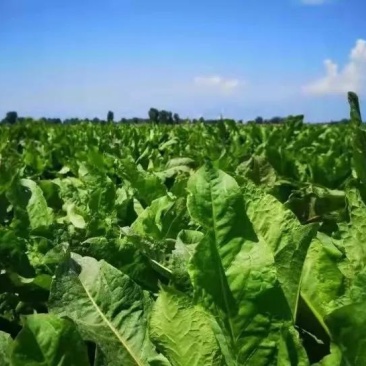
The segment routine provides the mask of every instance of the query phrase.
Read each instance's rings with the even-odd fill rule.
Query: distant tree
[[[179,122],[180,124],[180,118],[178,114],[176,113],[174,113],[173,116],[174,123],[178,124]]]
[[[263,124],[264,121],[262,117],[260,116],[259,116],[255,119],[255,123],[258,124]]]
[[[168,111],[167,114],[167,124],[172,124],[174,123],[173,116],[172,112],[170,111]]]
[[[108,111],[107,118],[107,122],[111,123],[112,122],[114,121],[114,113],[112,111]]]
[[[167,115],[166,117],[166,112],[163,110],[158,111],[159,114],[158,115],[158,122],[159,124],[163,124],[166,123]]]
[[[166,110],[161,110],[160,112],[159,110],[159,115],[158,119],[160,124],[167,124],[169,120],[169,112],[165,111]]]
[[[92,119],[92,123],[100,123],[100,119],[96,117]]]
[[[80,123],[80,120],[77,118],[68,118],[70,119],[65,119],[63,122],[63,124],[76,124]]]
[[[159,111],[155,108],[150,108],[148,112],[148,115],[151,122],[156,124],[159,123]]]
[[[11,124],[15,124],[17,122],[18,118],[17,112],[13,111],[9,111],[11,112],[7,112],[5,119],[3,121],[4,123]]]
[[[282,123],[283,119],[283,118],[276,116],[267,121],[271,124],[278,124]]]
[[[126,124],[128,122],[126,118],[121,118],[120,123]]]
[[[62,124],[61,119],[57,118],[47,118],[43,117],[39,120],[41,120],[41,122],[52,124]]]

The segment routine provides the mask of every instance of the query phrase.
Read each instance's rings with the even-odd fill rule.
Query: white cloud
[[[351,50],[348,62],[341,71],[338,64],[329,59],[325,60],[324,63],[326,74],[324,77],[314,81],[303,87],[303,92],[307,94],[319,95],[336,94],[342,94],[351,91],[360,92],[366,85],[366,41],[362,39],[358,39],[353,49]]]
[[[212,75],[214,76],[203,76],[195,77],[194,80],[195,85],[199,86],[200,87],[210,88],[214,88],[219,91],[228,92],[232,91],[238,87],[240,83],[238,79],[229,79],[216,75]]]

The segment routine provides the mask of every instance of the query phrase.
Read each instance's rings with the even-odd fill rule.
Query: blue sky
[[[215,117],[222,113],[226,116],[246,120],[259,116],[267,117],[304,113],[308,121],[325,121],[349,116],[346,93],[350,89],[360,93],[361,103],[366,93],[366,53],[365,0],[194,0],[102,0],[0,0],[0,117],[10,110],[17,110],[19,115],[38,117],[105,117],[108,110],[113,110],[116,118],[135,116],[146,116],[150,107],[172,110],[184,117]]]

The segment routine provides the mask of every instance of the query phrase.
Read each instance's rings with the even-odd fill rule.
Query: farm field
[[[350,124],[308,125],[298,116],[290,117],[281,125],[240,125],[224,120],[217,124],[148,125],[79,123],[74,125],[20,124],[0,127],[0,365],[115,366],[297,366],[366,366],[366,134],[362,128],[357,96],[349,92]]]

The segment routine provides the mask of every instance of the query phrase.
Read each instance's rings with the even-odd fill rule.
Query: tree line
[[[37,121],[49,123],[54,124],[72,124],[81,122],[104,123],[112,123],[116,122],[123,123],[143,123],[166,124],[177,124],[187,121],[181,119],[177,113],[173,113],[170,111],[163,110],[159,110],[155,108],[151,108],[148,112],[148,118],[140,118],[136,117],[130,118],[123,118],[119,120],[120,121],[115,120],[113,111],[108,111],[107,116],[105,120],[99,118],[95,118],[91,119],[87,118],[82,119],[78,118],[69,118],[62,120],[59,118],[44,118],[37,119]],[[19,117],[17,111],[9,111],[5,116],[0,122],[4,124],[8,124],[11,125],[16,123],[25,122],[30,122],[35,121],[32,117]]]
[[[148,123],[173,125],[185,122],[198,123],[216,123],[222,120],[224,118],[214,119],[205,119],[202,117],[198,119],[181,119],[179,115],[170,111],[164,110],[159,110],[155,108],[150,108],[148,112],[148,118],[140,118],[136,117],[130,118],[123,118],[118,121],[115,120],[113,111],[108,111],[106,120],[96,118],[90,119],[70,118],[62,120],[59,118],[42,118],[35,120],[29,117],[19,117],[16,111],[9,111],[0,122],[3,124],[11,125],[17,123],[32,122],[37,121],[52,124],[75,124],[83,122],[96,123],[114,123],[137,124]],[[263,124],[283,124],[288,117],[278,117],[278,116],[266,119],[259,116],[253,120],[247,121],[248,123]],[[342,120],[326,122],[326,124],[339,124],[348,123],[349,119],[343,118]],[[243,123],[243,121],[239,120],[234,122]]]

